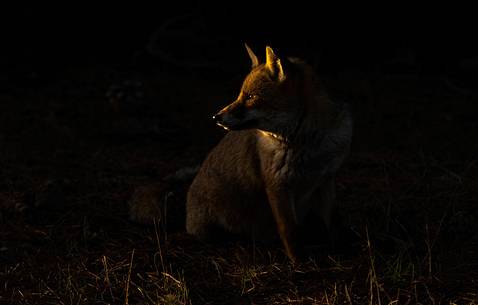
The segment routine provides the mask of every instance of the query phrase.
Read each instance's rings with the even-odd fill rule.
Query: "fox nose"
[[[223,118],[222,114],[218,113],[214,115],[213,116],[212,118],[215,123],[221,123],[222,121],[222,116]]]

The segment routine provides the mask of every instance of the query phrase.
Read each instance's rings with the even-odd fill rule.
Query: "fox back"
[[[352,120],[346,105],[332,102],[328,97],[310,66],[298,59],[290,58],[280,59],[271,48],[266,47],[266,62],[260,65],[258,57],[245,45],[252,62],[252,68],[243,83],[237,99],[217,113],[213,118],[216,123],[229,131],[204,161],[188,192],[186,211],[186,227],[188,232],[204,239],[211,237],[211,228],[220,227],[230,232],[251,234],[254,238],[268,238],[279,235],[289,257],[295,260],[296,229],[310,212],[321,219],[328,229],[331,225],[331,214],[335,199],[335,175],[349,149],[352,133]]]

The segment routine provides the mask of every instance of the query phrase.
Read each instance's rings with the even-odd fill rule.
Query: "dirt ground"
[[[161,67],[147,71],[110,65],[67,68],[56,74],[48,75],[23,72],[5,80],[0,97],[0,304],[450,304],[478,304],[478,159],[478,93],[459,77],[413,73],[347,71],[323,76],[332,97],[347,99],[354,109],[355,133],[351,153],[338,175],[338,199],[341,205],[340,214],[349,235],[336,250],[323,245],[308,245],[309,259],[294,266],[289,263],[279,244],[262,244],[245,240],[206,244],[189,237],[182,227],[144,226],[129,221],[127,203],[136,187],[156,182],[179,168],[198,164],[225,132],[213,125],[211,114],[235,98],[244,71],[223,73]],[[176,203],[182,200],[185,190],[178,190]]]

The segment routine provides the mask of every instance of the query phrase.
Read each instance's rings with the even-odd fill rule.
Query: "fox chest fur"
[[[287,189],[290,203],[294,212],[295,222],[300,223],[313,206],[321,203],[313,201],[318,199],[313,196],[321,186],[324,181],[333,177],[343,161],[349,149],[352,130],[352,120],[348,111],[344,108],[341,121],[337,128],[325,131],[311,130],[304,134],[298,142],[292,143],[274,134],[260,130],[256,132],[258,150],[260,154],[261,164],[261,174],[266,183],[274,184]]]

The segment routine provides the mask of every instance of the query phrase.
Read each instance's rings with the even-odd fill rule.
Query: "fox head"
[[[252,69],[244,80],[239,94],[236,100],[213,116],[214,121],[222,127],[228,130],[237,130],[255,128],[274,133],[291,127],[303,111],[304,105],[303,99],[307,95],[306,88],[311,86],[305,86],[306,77],[297,64],[288,59],[280,59],[268,45],[266,48],[266,59],[265,63],[260,64],[257,57],[250,48],[246,45],[247,51],[252,62]]]

